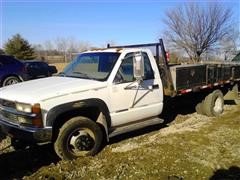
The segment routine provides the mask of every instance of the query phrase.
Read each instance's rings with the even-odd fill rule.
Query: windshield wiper
[[[66,75],[66,73],[65,72],[62,72],[58,73],[58,76],[62,76],[65,77]]]
[[[84,78],[91,79],[92,80],[96,80],[94,78],[85,73],[80,72],[76,71],[71,73],[75,74],[79,74],[84,76]]]

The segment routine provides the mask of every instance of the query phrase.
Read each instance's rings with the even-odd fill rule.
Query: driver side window
[[[133,82],[135,80],[133,74],[133,53],[129,53],[131,54],[127,54],[119,68],[114,80],[114,82],[118,84],[121,83]]]
[[[122,83],[132,82],[136,80],[135,79],[133,73],[133,62],[134,54],[132,53],[128,53],[130,54],[127,54],[122,63],[115,77],[114,82],[115,83],[119,84]],[[143,80],[155,79],[154,78],[154,73],[151,66],[150,61],[147,54],[145,53],[143,53],[144,63],[144,75]]]

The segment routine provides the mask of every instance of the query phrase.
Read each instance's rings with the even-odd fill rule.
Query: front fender
[[[111,121],[109,113],[109,110],[106,104],[103,100],[99,99],[88,99],[84,100],[76,101],[59,105],[51,109],[48,113],[46,119],[46,125],[49,126],[53,126],[54,122],[57,118],[58,116],[62,114],[70,111],[88,107],[97,107],[105,118],[106,123],[107,127],[106,126],[107,130],[111,125]]]

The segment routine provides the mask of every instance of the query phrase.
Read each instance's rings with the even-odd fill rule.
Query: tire
[[[199,103],[198,103],[195,108],[196,112],[199,114],[205,115],[203,114],[205,114],[203,108],[203,102]]]
[[[2,86],[6,86],[14,84],[21,82],[20,79],[15,76],[10,76],[6,78],[3,80]]]
[[[204,113],[208,116],[219,116],[223,111],[224,101],[222,92],[220,90],[216,90],[214,91],[210,94],[207,96],[206,97],[204,101],[203,106]]]
[[[60,158],[64,160],[70,160],[75,159],[79,157],[86,156],[92,156],[98,153],[101,148],[103,138],[103,134],[101,128],[93,121],[85,117],[78,116],[80,117],[75,117],[66,122],[61,128],[57,138],[54,144],[54,147],[55,151]]]

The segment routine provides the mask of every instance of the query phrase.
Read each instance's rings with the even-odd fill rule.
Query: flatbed
[[[170,66],[170,70],[173,82],[174,90],[175,91],[179,94],[184,94],[184,93],[200,91],[201,89],[212,88],[219,86],[230,85],[228,84],[239,82],[240,80],[240,64],[238,63],[223,63],[217,62],[219,63],[212,63],[211,62],[207,63],[192,64],[184,65],[180,65]]]

